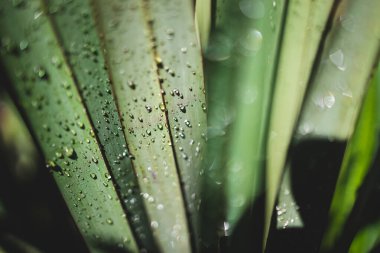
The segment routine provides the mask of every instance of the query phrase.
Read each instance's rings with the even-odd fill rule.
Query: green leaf
[[[349,142],[344,158],[330,210],[330,221],[324,239],[323,247],[325,250],[330,249],[336,244],[337,240],[342,232],[343,226],[355,202],[357,193],[371,165],[376,149],[377,141],[376,137],[379,130],[376,124],[377,118],[377,111],[380,105],[378,99],[377,93],[379,80],[377,75],[373,79],[368,92],[364,101],[354,133]]]
[[[337,7],[333,21],[332,27],[325,42],[318,67],[312,77],[309,91],[304,102],[294,135],[286,166],[289,166],[292,179],[292,187],[296,202],[300,207],[300,212],[305,224],[304,228],[299,231],[291,231],[287,234],[273,230],[274,241],[269,241],[272,251],[277,248],[284,250],[294,249],[295,238],[303,238],[296,248],[301,252],[313,251],[319,248],[321,237],[327,221],[328,211],[341,165],[348,138],[352,135],[358,114],[366,89],[371,70],[376,61],[379,45],[380,27],[373,25],[379,22],[379,17],[374,10],[380,7],[378,2],[370,1],[342,1]],[[348,17],[353,22],[347,22]],[[283,239],[286,234],[287,241]]]
[[[68,2],[64,0],[47,0],[47,7],[66,53],[67,60],[71,67],[75,79],[94,128],[95,132],[107,165],[115,182],[118,193],[122,203],[132,222],[130,223],[138,240],[145,249],[149,251],[155,250],[154,244],[147,215],[144,208],[141,195],[131,162],[118,112],[114,98],[112,94],[112,89],[105,66],[105,62],[100,42],[93,17],[90,2],[86,0],[75,0]]]
[[[241,34],[241,49],[244,56],[239,64],[239,68],[232,82],[237,85],[236,102],[236,108],[237,113],[230,138],[229,155],[227,170],[227,218],[232,227],[236,224],[240,217],[253,202],[256,197],[262,193],[264,173],[264,161],[266,158],[266,145],[267,129],[272,90],[276,68],[276,64],[268,64],[268,62],[276,62],[285,4],[283,1],[279,2],[274,6],[272,2],[266,1],[257,3],[262,3],[263,7],[258,7],[257,13],[253,16],[249,16],[244,9],[252,7],[240,5],[240,10],[249,18],[254,19],[250,22],[250,27]],[[263,17],[256,20],[256,15],[261,15],[260,8],[263,8]],[[253,54],[252,50],[257,51]]]
[[[200,1],[196,1],[195,9],[195,13],[196,23],[197,33],[199,37],[199,40],[201,44],[201,47],[204,51],[207,47],[208,42],[211,26],[211,22],[212,22],[211,18],[212,14],[211,11],[212,7],[211,0],[202,0]]]
[[[207,228],[204,236],[211,238],[215,234],[216,226],[222,226],[222,233],[231,233],[242,216],[254,202],[258,196],[263,193],[264,167],[268,118],[270,107],[272,88],[277,64],[269,64],[277,61],[277,57],[285,5],[284,1],[277,2],[267,1],[217,1],[216,20],[216,26],[211,35],[205,56],[208,61],[205,63],[209,108],[208,121],[209,125],[208,134],[208,151],[205,202],[205,220],[213,220],[214,225]],[[213,210],[211,206],[220,206],[218,213]]]
[[[380,221],[379,221],[369,225],[360,231],[356,236],[350,247],[349,252],[350,253],[369,253],[380,241],[380,231],[379,229],[380,225]]]
[[[95,0],[95,7],[106,51],[107,60],[129,149],[134,158],[133,164],[138,176],[140,186],[156,240],[161,250],[167,252],[191,252],[189,233],[190,229],[198,236],[198,219],[197,215],[200,202],[199,185],[201,172],[200,165],[202,161],[206,121],[203,79],[200,50],[195,33],[193,14],[190,1],[152,1],[139,1],[135,2],[113,1],[104,2]],[[190,218],[190,228],[186,219],[185,204]]]
[[[2,14],[0,18],[1,25],[0,30],[2,40],[1,51],[1,59],[12,85],[11,89],[19,103],[28,124],[47,160],[47,166],[51,171],[77,225],[92,252],[107,252],[118,247],[122,251],[137,252],[137,247],[121,204],[108,171],[99,143],[94,134],[95,132],[78,91],[70,69],[66,62],[61,48],[41,1],[32,0],[30,1],[1,1]]]
[[[314,61],[317,55],[319,45],[332,7],[333,1],[328,0],[318,1],[309,0],[305,1],[290,0],[288,4],[283,39],[281,46],[274,91],[272,108],[270,119],[267,162],[266,173],[267,187],[266,216],[266,235],[268,232],[269,226],[277,191],[285,161],[289,144],[302,102]]]

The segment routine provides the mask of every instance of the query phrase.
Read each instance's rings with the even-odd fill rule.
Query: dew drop
[[[78,128],[84,129],[84,123],[79,121],[78,120],[77,125],[80,127]]]
[[[58,68],[61,67],[62,63],[60,59],[56,56],[53,56],[51,59],[51,63],[56,67]]]
[[[329,58],[334,65],[340,70],[344,71],[346,69],[344,55],[341,49],[338,50],[334,52],[329,55]]]
[[[239,7],[241,12],[247,17],[251,19],[259,19],[265,16],[265,6],[263,2],[258,0],[243,0],[239,2]]]
[[[182,104],[178,104],[180,111],[184,113],[186,112],[186,106]]]
[[[172,28],[168,28],[166,31],[167,37],[169,39],[173,39],[173,38],[175,34],[174,30]]]
[[[162,68],[163,67],[163,63],[161,58],[159,56],[155,56],[155,60],[156,64],[159,68]]]
[[[111,178],[110,174],[106,173],[105,172],[104,176],[107,180],[111,180]]]
[[[190,121],[189,120],[185,120],[184,122],[186,126],[190,128],[191,126],[192,128]]]
[[[207,108],[205,103],[203,103],[202,102],[201,107],[204,112],[206,112]]]
[[[41,79],[47,79],[48,76],[46,70],[41,66],[35,66],[34,68],[34,72],[40,80]]]
[[[216,33],[211,36],[205,53],[206,58],[212,61],[223,61],[229,59],[231,56],[232,51],[234,46],[234,44],[231,38],[224,34],[220,32]]]
[[[134,81],[128,81],[127,83],[128,87],[132,89],[133,91],[136,87],[136,85]]]
[[[153,229],[157,229],[159,226],[158,222],[157,221],[153,221],[151,222],[151,226]]]
[[[253,29],[252,28],[240,42],[240,46],[241,45],[243,50],[243,54],[248,55],[248,56],[254,54],[261,49],[262,46],[263,38],[262,34],[259,30]]]
[[[75,156],[75,152],[73,148],[71,147],[65,147],[64,149],[65,151],[65,155],[70,158],[74,158]]]
[[[51,169],[53,169],[57,166],[55,162],[53,161],[47,161],[46,166],[46,168]]]
[[[325,106],[330,109],[331,108],[334,106],[335,102],[335,97],[330,91],[328,94],[324,96],[323,101]]]
[[[161,102],[159,105],[160,110],[163,112],[166,110],[164,103]]]
[[[340,16],[340,22],[342,26],[346,31],[350,32],[354,32],[355,28],[355,22],[353,17],[345,15],[346,16]]]
[[[23,51],[27,50],[27,49],[29,45],[28,41],[24,40],[23,40],[19,43],[19,47],[21,51]]]
[[[152,107],[147,105],[145,107],[148,112],[148,113],[152,112]]]

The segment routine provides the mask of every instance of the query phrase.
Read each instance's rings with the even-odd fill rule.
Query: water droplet
[[[186,106],[182,104],[178,104],[180,111],[184,113],[186,112]]]
[[[28,41],[24,40],[23,40],[19,43],[19,47],[21,51],[25,51],[28,47],[29,45]]]
[[[34,68],[34,72],[40,80],[41,79],[47,79],[48,77],[46,70],[41,66],[35,66]]]
[[[158,68],[162,68],[163,67],[163,63],[161,58],[159,56],[155,56],[155,60],[156,64],[158,67]]]
[[[46,124],[44,124],[42,125],[43,129],[45,129],[46,131],[50,131],[50,127]]]
[[[78,121],[77,124],[79,127],[79,128],[84,129],[84,125],[83,122]]]
[[[106,222],[110,225],[114,224],[113,223],[113,220],[111,218],[107,218]]]
[[[350,32],[354,32],[355,30],[355,21],[353,17],[348,15],[343,15],[345,16],[340,16],[340,22],[342,26],[346,31]]]
[[[191,126],[192,128],[190,121],[189,120],[185,120],[184,122],[186,126],[190,128]]]
[[[46,168],[51,169],[57,168],[55,167],[57,166],[56,163],[54,161],[47,161],[46,166]]]
[[[134,81],[128,81],[127,84],[133,91],[136,87],[136,85]]]
[[[239,7],[241,12],[247,17],[251,19],[259,19],[265,16],[265,6],[263,2],[258,0],[243,0],[239,2]]]
[[[340,91],[342,95],[348,98],[352,98],[353,95],[352,92],[346,82],[342,80],[340,80],[337,82],[336,89],[339,93]]]
[[[75,156],[75,152],[73,148],[71,147],[66,147],[64,148],[66,156],[70,158],[74,158]]]
[[[207,108],[205,103],[203,103],[202,102],[201,107],[204,112],[206,112]]]
[[[51,63],[56,67],[58,68],[61,67],[62,63],[62,62],[57,56],[53,56],[51,59]]]
[[[218,232],[220,233],[217,233],[221,235],[219,236],[229,236],[230,234],[230,226],[229,222],[225,221],[220,225],[220,226],[218,230],[219,230]]]
[[[107,180],[111,180],[111,178],[110,174],[106,173],[105,172],[104,176]]]
[[[39,10],[35,12],[33,17],[35,21],[36,20],[38,19],[43,15],[43,11]]]
[[[214,34],[210,37],[208,45],[205,54],[206,58],[212,61],[223,61],[229,59],[231,55],[233,48],[233,41],[226,35],[220,32]]]
[[[153,221],[151,222],[151,226],[153,229],[157,229],[159,226],[158,222],[157,221]]]
[[[182,53],[187,53],[187,48],[186,47],[182,47],[181,50]]]
[[[330,92],[328,92],[328,94],[324,96],[323,100],[324,104],[327,108],[332,108],[334,106],[335,102],[335,96]]]
[[[245,55],[250,56],[254,54],[261,49],[263,40],[263,38],[262,34],[259,30],[253,29],[252,28],[240,42],[241,47],[242,46],[244,56]]]
[[[152,112],[152,107],[147,105],[145,107],[148,112],[148,113]]]
[[[161,102],[159,105],[160,110],[164,112],[166,109],[164,103]]]
[[[171,38],[172,40],[175,34],[174,30],[172,28],[168,28],[166,31],[167,37],[170,41]]]
[[[334,52],[329,55],[329,58],[334,65],[340,70],[344,71],[346,69],[344,55],[341,49],[338,50]]]

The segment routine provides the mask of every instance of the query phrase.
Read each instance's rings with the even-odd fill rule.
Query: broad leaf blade
[[[371,165],[376,149],[377,141],[376,137],[379,130],[376,124],[377,118],[377,111],[380,105],[378,102],[376,81],[380,83],[375,77],[367,94],[353,135],[349,142],[344,158],[341,170],[330,209],[330,221],[325,234],[323,246],[324,250],[332,249],[337,242],[337,240],[343,232],[343,228],[349,214],[354,204],[359,189]]]
[[[298,252],[313,252],[319,249],[321,237],[326,225],[328,212],[347,142],[353,131],[358,113],[366,88],[372,67],[375,63],[378,52],[380,30],[378,26],[367,25],[379,23],[379,17],[374,10],[380,7],[378,2],[370,1],[342,1],[336,11],[333,24],[324,46],[320,61],[302,109],[287,161],[292,177],[292,186],[295,200],[300,207],[300,212],[305,224],[304,228],[300,231],[290,231],[280,236],[277,231],[273,230],[273,238],[278,238],[268,242],[268,253],[277,249],[289,250],[294,248],[295,238],[302,238],[302,244],[297,244]],[[342,22],[342,17],[351,17],[355,20],[353,28]],[[360,31],[361,36],[356,35]],[[287,236],[285,241],[283,236]]]
[[[205,148],[206,126],[206,109],[202,62],[200,46],[195,33],[194,13],[190,1],[165,0],[165,1],[150,0],[146,2],[151,20],[152,36],[155,42],[155,57],[161,60],[158,70],[158,74],[161,81],[161,88],[165,91],[164,98],[171,135],[178,168],[186,202],[192,230],[197,242],[199,238],[199,220],[198,216],[201,200],[200,196],[201,168]]]
[[[1,17],[1,35],[3,39],[2,54],[2,62],[13,84],[12,89],[21,104],[21,108],[26,114],[26,119],[46,158],[48,167],[52,169],[53,175],[84,238],[90,249],[94,252],[106,252],[119,247],[121,251],[136,252],[137,247],[122,207],[112,182],[97,141],[93,134],[94,131],[71,74],[51,25],[45,14],[41,1],[34,0],[25,2],[10,1],[3,1],[1,5],[4,13]]]
[[[119,1],[104,2],[95,0],[95,7],[106,49],[106,54],[117,99],[131,154],[135,157],[133,163],[136,170],[155,238],[161,250],[166,252],[175,251],[190,252],[189,229],[187,223],[178,170],[181,177],[185,198],[192,218],[193,230],[197,230],[196,226],[197,220],[196,216],[199,199],[197,180],[199,176],[199,165],[202,158],[201,152],[203,144],[201,137],[205,124],[203,85],[199,51],[195,34],[190,2],[169,1],[162,6],[162,2],[140,1],[127,2]]]
[[[154,244],[147,215],[146,215],[136,177],[134,173],[127,148],[125,139],[114,98],[112,94],[112,89],[105,66],[102,49],[92,14],[92,9],[89,0],[76,0],[68,2],[61,0],[47,0],[47,6],[63,46],[66,50],[67,59],[71,67],[84,103],[94,127],[95,132],[112,175],[115,181],[116,185],[121,201],[131,220],[131,225],[138,240],[146,250],[154,250]]]
[[[280,179],[285,161],[288,147],[303,99],[304,95],[309,79],[314,61],[317,55],[319,44],[331,10],[333,2],[329,0],[317,1],[308,0],[304,1],[297,1],[289,0],[284,32],[284,37],[281,45],[278,70],[276,77],[272,108],[270,118],[267,167],[266,177],[267,183],[266,220],[265,235],[268,232],[270,220]]]
[[[242,56],[234,77],[231,81],[237,86],[235,108],[237,113],[230,138],[229,155],[227,170],[227,207],[228,211],[227,218],[233,227],[247,209],[262,192],[264,186],[262,182],[264,178],[264,163],[266,155],[267,127],[268,123],[272,90],[276,69],[277,56],[285,7],[285,1],[275,2],[276,5],[269,1],[262,2],[258,1],[256,6],[249,5],[249,1],[242,1],[239,5],[240,11],[248,18],[247,29],[240,34],[240,48]],[[253,14],[249,8],[253,8]],[[262,7],[263,13],[259,13]]]
[[[277,61],[277,56],[285,7],[285,1],[274,2],[266,1],[217,1],[216,20],[216,25],[211,34],[205,55],[208,61],[205,65],[209,107],[208,121],[209,125],[208,138],[208,153],[205,201],[205,219],[212,219],[214,224],[206,229],[204,236],[215,242],[218,237],[214,236],[217,223],[221,228],[221,234],[228,235],[233,231],[244,214],[249,213],[249,209],[258,197],[263,193],[264,167],[266,148],[267,127],[273,82],[277,64],[270,64]],[[221,206],[217,214],[211,212],[213,206]],[[256,217],[260,216],[259,211]]]

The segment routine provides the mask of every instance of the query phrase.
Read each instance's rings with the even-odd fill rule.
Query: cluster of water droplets
[[[328,52],[327,59],[322,63],[321,68],[327,69],[331,67],[330,72],[339,72],[334,75],[330,74],[328,80],[321,84],[319,89],[313,96],[312,101],[317,110],[328,113],[331,110],[335,110],[336,105],[348,105],[352,102],[353,95],[352,91],[348,84],[349,80],[346,79],[346,73],[349,69],[352,60],[347,56],[344,50],[344,42],[340,42]],[[342,33],[353,33],[355,30],[355,20],[351,15],[343,14],[337,21],[338,26],[334,29],[340,29]],[[302,135],[310,134],[319,130],[310,122],[304,122],[297,131]]]
[[[115,241],[118,247],[130,247],[130,239],[128,233],[124,233],[125,237],[119,239],[103,237],[106,231],[113,231],[103,227],[126,221],[124,212],[118,205],[119,200],[113,187],[113,178],[117,180],[123,190],[122,201],[127,202],[131,211],[136,200],[136,183],[126,174],[131,172],[128,152],[112,95],[111,87],[99,51],[99,44],[95,44],[89,32],[94,29],[89,12],[74,10],[79,1],[73,1],[69,4],[58,1],[49,3],[46,13],[37,1],[21,1],[12,1],[14,9],[9,10],[12,14],[22,16],[26,19],[30,16],[31,23],[23,24],[22,32],[18,34],[1,29],[1,53],[14,74],[10,76],[16,84],[15,88],[29,117],[34,118],[31,122],[47,159],[46,166],[53,174],[60,186],[66,188],[63,194],[72,210],[75,219],[82,233],[97,240]],[[46,14],[53,15],[59,25],[64,25],[65,16],[71,16],[81,29],[78,34],[84,40],[67,43],[62,41],[64,48],[67,48],[68,58],[64,58],[54,37],[50,25],[47,21]],[[76,87],[65,62],[66,60],[72,66],[79,85]],[[111,166],[112,178],[107,169],[102,151]],[[45,51],[45,58],[36,57]],[[99,194],[94,194],[93,189],[99,189]],[[87,104],[85,111],[82,102]],[[93,125],[89,122],[88,112]],[[118,218],[113,216],[119,212]]]

